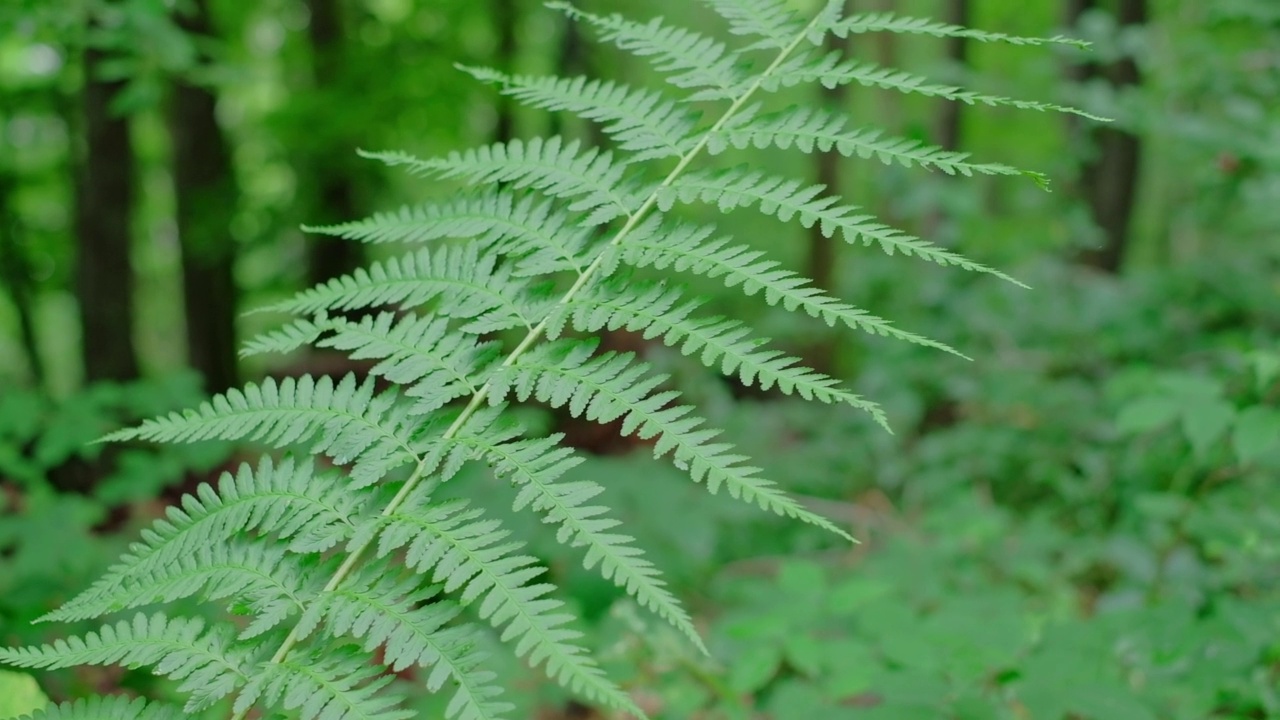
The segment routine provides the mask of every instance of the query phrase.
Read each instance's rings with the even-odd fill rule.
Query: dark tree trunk
[[[958,151],[961,145],[965,104],[943,100],[940,105],[936,130],[936,141],[939,147],[952,152]],[[947,38],[946,56],[952,71],[959,75],[968,64],[969,56],[969,40],[964,37]],[[947,0],[944,17],[947,22],[969,28],[971,17],[971,0]],[[945,216],[943,209],[939,206],[929,213],[923,222],[921,235],[932,238],[937,235],[943,227]],[[947,79],[956,84],[961,84],[961,77]]]
[[[1080,255],[1081,262],[1108,273],[1118,273],[1123,265],[1130,237],[1130,229],[1136,198],[1141,158],[1141,144],[1138,136],[1123,130],[1105,126],[1091,129],[1083,139],[1090,147],[1089,160],[1081,166],[1078,181],[1078,192],[1089,206],[1094,223],[1102,234],[1102,246],[1083,251]],[[1141,76],[1135,60],[1130,56],[1108,64],[1084,63],[1072,69],[1069,76],[1078,81],[1104,80],[1118,91],[1141,83]],[[1113,9],[1120,27],[1145,24],[1148,16],[1146,0],[1117,0],[1107,8]],[[1097,6],[1096,0],[1068,0],[1069,23],[1074,26],[1082,13]],[[1079,122],[1072,125],[1078,135]]]
[[[561,41],[558,55],[556,59],[556,75],[567,78],[593,74],[591,58],[588,54],[588,48],[583,37],[581,23],[567,16],[563,16]],[[603,145],[605,138],[599,124],[577,121],[573,114],[565,112],[555,112],[550,115],[549,134],[567,137],[581,127],[585,127],[588,141],[598,147]],[[584,5],[579,1],[579,8]]]
[[[895,68],[899,66],[899,35],[891,32],[881,32],[862,36],[862,43],[872,44],[875,62],[884,68]],[[902,106],[903,94],[895,90],[883,89],[877,92],[877,108],[880,115],[879,122],[881,126],[891,128],[904,126]],[[870,11],[897,14],[897,0],[869,0],[867,4]],[[862,11],[863,3],[857,2],[857,8]],[[852,0],[845,0],[847,4]]]
[[[516,0],[493,0],[492,9],[497,41],[495,51],[494,66],[503,72],[514,73],[517,48],[517,31],[519,20]],[[504,95],[497,99],[495,124],[493,141],[497,143],[508,143],[514,138],[515,129],[514,104],[510,98]]]
[[[76,183],[76,229],[78,240],[75,283],[83,334],[82,353],[86,381],[131,380],[139,375],[139,367],[132,339],[134,276],[130,259],[135,163],[127,119],[111,111],[110,103],[123,84],[99,80],[99,69],[106,58],[101,50],[89,47],[83,55],[85,81],[82,96],[84,155]]]
[[[177,208],[177,226],[181,244],[188,362],[203,375],[207,392],[220,393],[238,384],[235,326],[237,299],[234,279],[235,245],[227,230],[230,212],[239,199],[228,144],[216,117],[216,98],[212,91],[180,80],[176,82],[169,114],[173,151],[173,170]],[[213,35],[207,0],[197,0],[192,15],[178,19],[184,30],[198,37]]]
[[[37,386],[43,387],[45,380],[45,371],[38,347],[33,308],[34,291],[30,267],[19,232],[19,225],[11,210],[10,196],[15,186],[14,180],[7,174],[0,172],[0,283],[8,289],[16,310],[22,347],[31,375]]]
[[[834,282],[837,259],[836,244],[838,237],[826,237],[819,222],[813,226],[810,231],[807,273],[817,287],[829,293],[834,291]],[[831,151],[814,154],[816,182],[824,186],[828,195],[840,195],[842,191],[841,170],[843,157],[834,147]],[[834,370],[836,345],[833,338],[827,337],[810,344],[803,354],[808,364],[816,370],[828,373]],[[848,85],[839,85],[833,88],[821,88],[822,101],[830,111],[838,113],[848,110],[849,90]],[[826,51],[848,54],[851,44],[849,36],[842,38],[829,34],[826,39]],[[846,0],[845,7],[846,13],[850,2]]]
[[[72,164],[77,245],[74,282],[82,331],[82,359],[85,382],[130,381],[139,377],[139,366],[132,338],[134,319],[134,275],[130,257],[135,175],[135,160],[127,118],[111,110],[111,104],[124,83],[99,79],[100,67],[110,58],[98,48],[87,48],[82,55],[84,79],[80,98],[80,117],[74,120],[83,138],[82,151]],[[62,492],[91,493],[113,462],[116,449],[110,446],[93,461],[75,457],[49,471],[50,485]]]
[[[314,155],[305,161],[313,182],[318,215],[306,218],[310,224],[333,224],[357,219],[358,211],[355,188],[349,171],[351,163],[345,160],[339,161],[334,158],[348,158],[355,150],[355,142],[349,147],[315,149]],[[323,88],[334,83],[343,73],[344,27],[341,14],[340,0],[308,0],[307,4],[310,14],[308,33],[312,48],[312,69],[316,88]],[[324,236],[310,236],[308,240],[309,246],[308,280],[314,285],[351,272],[363,263],[362,246],[352,241]]]
[[[966,106],[958,102],[944,102],[939,115],[938,136],[938,144],[946,150],[955,151],[960,147],[963,125],[963,111]],[[958,70],[967,66],[969,58],[969,40],[964,37],[952,37],[947,40],[947,57],[952,66]],[[946,22],[969,28],[971,21],[971,0],[947,0]]]

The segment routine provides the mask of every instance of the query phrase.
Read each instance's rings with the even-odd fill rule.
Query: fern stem
[[[705,132],[697,145],[684,155],[677,165],[647,198],[609,242],[610,246],[619,246],[656,206],[661,193],[673,184],[706,148],[711,138],[717,135],[815,28],[822,17],[814,18],[755,80],[710,129]],[[324,587],[323,592],[330,593],[344,582],[364,558],[374,541],[371,537],[352,550]],[[452,440],[490,395],[492,384],[488,382],[475,392],[467,406],[442,436],[443,441]],[[380,514],[384,518],[392,515],[403,505],[424,479],[426,466],[420,457],[417,468]],[[557,303],[566,306],[596,278],[605,257],[603,252],[581,273],[576,281]],[[545,317],[538,325],[532,328],[503,362],[503,366],[511,368],[541,337],[550,322]],[[301,640],[296,624],[269,661],[273,664],[281,662]],[[233,714],[232,720],[243,720],[248,712],[248,708]]]

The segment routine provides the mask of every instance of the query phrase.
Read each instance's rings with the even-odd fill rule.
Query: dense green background
[[[1034,286],[1027,290],[873,251],[840,247],[829,284],[839,296],[976,358],[973,362],[886,340],[836,332],[704,284],[718,308],[746,317],[887,406],[896,435],[885,434],[852,412],[741,391],[660,348],[646,350],[771,474],[864,541],[854,547],[710,496],[643,452],[580,430],[572,440],[596,453],[577,472],[608,480],[610,501],[688,601],[716,651],[714,660],[697,655],[610,587],[560,560],[551,537],[539,548],[615,674],[658,718],[1280,718],[1280,8],[1273,0],[854,0],[855,10],[956,18],[990,31],[1051,36],[1071,32],[1096,43],[1091,55],[988,44],[959,48],[934,38],[855,36],[853,54],[985,91],[1082,107],[1117,120],[1105,131],[1060,116],[968,105],[949,120],[941,103],[858,87],[838,101],[860,123],[947,145],[957,127],[960,146],[980,159],[1046,171],[1056,192],[1045,193],[1024,179],[959,179],[874,162],[840,161],[839,188],[879,216],[1007,271]],[[561,16],[527,0],[9,0],[0,7],[0,643],[35,643],[66,632],[29,622],[88,583],[161,507],[236,460],[233,447],[107,448],[89,443],[122,423],[195,402],[230,379],[218,358],[230,345],[192,346],[183,340],[246,310],[352,266],[352,249],[318,242],[297,228],[389,209],[423,195],[422,184],[356,158],[356,147],[429,155],[508,137],[551,133],[593,138],[593,130],[567,118],[511,108],[452,65],[491,64],[518,73],[584,74],[653,82],[644,65],[574,35]],[[91,691],[167,692],[165,687],[128,672],[94,671],[40,676],[42,690],[57,700]],[[737,237],[805,269],[815,247],[801,228],[728,217]],[[498,668],[529,718],[591,717],[517,667]],[[593,10],[651,14],[716,32],[714,17],[690,0],[580,0]],[[332,357],[257,358],[234,369],[240,380],[302,372],[345,372]],[[796,154],[744,151],[739,158],[802,178],[819,178],[821,159],[806,165]],[[225,268],[228,290],[188,303],[184,314],[183,284],[215,283]],[[85,312],[120,305],[112,279],[133,290],[132,318]],[[102,270],[114,236],[134,276]],[[243,340],[277,319],[262,315],[235,316]],[[114,205],[101,177],[132,184],[132,200]],[[132,142],[93,146],[94,131],[114,129]],[[188,369],[223,367],[222,383]]]

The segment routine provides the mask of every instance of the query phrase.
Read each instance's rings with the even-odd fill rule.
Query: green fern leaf
[[[505,541],[508,534],[496,520],[483,520],[480,510],[468,508],[464,500],[441,505],[403,509],[390,516],[379,539],[378,552],[380,557],[407,544],[406,565],[419,572],[430,572],[434,582],[442,583],[446,592],[458,592],[462,604],[479,603],[478,614],[502,632],[503,641],[515,641],[515,652],[534,668],[544,664],[547,675],[563,685],[609,707],[644,716],[629,697],[609,681],[587,651],[573,643],[582,634],[566,627],[574,617],[562,611],[563,604],[547,596],[554,589],[550,584],[528,584],[544,572],[532,556],[511,554],[520,548],[522,543]]]
[[[516,140],[462,152],[454,152],[443,158],[421,159],[399,152],[362,152],[363,156],[381,161],[392,167],[404,167],[414,174],[448,179],[459,178],[474,184],[508,183],[515,188],[533,188],[553,197],[576,200],[569,207],[570,211],[588,213],[587,224],[601,224],[615,218],[629,216],[639,204],[634,196],[622,187],[626,166],[614,163],[611,154],[593,149],[583,150],[577,140],[565,143],[559,136],[548,139],[536,138],[527,142]]]
[[[888,430],[888,421],[881,408],[876,404],[839,388],[840,381],[800,365],[800,360],[775,350],[761,349],[766,341],[752,336],[743,322],[718,317],[694,318],[689,316],[702,304],[698,301],[682,301],[680,289],[657,285],[645,290],[630,290],[587,294],[575,299],[572,309],[572,325],[579,331],[593,333],[605,328],[642,332],[646,339],[658,338],[687,356],[696,357],[707,367],[717,368],[726,375],[737,375],[746,386],[758,384],[763,391],[776,386],[785,394],[797,394],[807,400],[817,400],[828,403],[844,403],[870,414],[877,423]]]
[[[872,12],[852,15],[832,25],[831,32],[841,38],[851,35],[878,32],[888,32],[894,34],[909,34],[926,35],[938,38],[963,38],[989,43],[1002,43],[1022,46],[1065,45],[1083,49],[1089,48],[1090,44],[1081,40],[1060,36],[1044,38],[1013,36],[1002,33],[987,32],[923,18],[908,17],[886,12]]]
[[[394,313],[384,313],[357,321],[337,320],[332,322],[333,334],[317,344],[347,352],[352,360],[380,360],[369,372],[401,386],[410,386],[405,395],[420,399],[411,411],[415,414],[428,414],[456,398],[475,394],[483,383],[483,368],[493,359],[496,349],[493,343],[480,344],[473,336],[450,332],[449,324],[442,318],[419,317],[412,315],[398,316]]]
[[[511,277],[510,270],[497,267],[498,257],[491,253],[482,255],[478,245],[473,243],[461,247],[445,246],[434,251],[423,250],[340,277],[298,294],[292,299],[264,308],[258,312],[272,311],[300,315],[311,315],[328,311],[346,311],[385,306],[413,309],[435,299],[440,301],[434,310],[443,316],[469,319],[489,315],[512,327],[533,326],[519,297],[528,283]]]
[[[691,137],[696,117],[659,93],[631,88],[623,84],[580,77],[574,78],[511,76],[486,68],[464,68],[462,68],[482,81],[503,86],[503,94],[508,95],[532,107],[550,111],[569,111],[585,119],[605,124],[604,131],[616,140],[620,149],[635,154],[631,162],[684,156],[697,142]]]
[[[954,86],[935,84],[926,77],[897,69],[883,67],[874,63],[844,60],[836,53],[826,54],[820,61],[793,62],[765,81],[765,89],[772,90],[783,87],[817,83],[829,88],[856,83],[863,86],[945,99],[970,105],[984,105],[994,107],[1011,107],[1016,109],[1077,115],[1096,122],[1108,122],[1107,119],[1073,107],[986,94]]]
[[[788,311],[802,309],[812,317],[820,318],[832,326],[841,323],[853,329],[941,350],[965,359],[969,358],[948,345],[894,327],[889,321],[834,299],[811,285],[811,281],[793,272],[781,269],[776,261],[764,259],[766,254],[726,239],[708,240],[715,232],[715,227],[683,225],[665,232],[660,221],[654,220],[625,239],[622,259],[635,267],[652,267],[662,270],[670,268],[712,278],[723,277],[726,287],[740,287],[745,295],[750,296],[762,291],[768,305],[781,304]]]
[[[729,22],[730,31],[736,35],[755,36],[762,38],[753,48],[785,49],[792,44],[796,35],[805,32],[804,23],[786,3],[779,0],[701,0]]]
[[[604,17],[581,11],[566,2],[547,2],[548,7],[562,11],[574,19],[585,21],[601,32],[601,39],[637,56],[650,59],[655,69],[668,76],[666,81],[676,87],[684,89],[700,88],[701,92],[692,94],[687,101],[727,99],[737,97],[748,77],[739,67],[742,59],[739,53],[729,51],[723,43],[681,27],[664,25],[660,18],[646,23],[637,23],[617,14]]]
[[[315,343],[331,326],[327,313],[320,312],[312,319],[300,318],[274,330],[262,334],[245,342],[238,354],[243,358],[270,353],[285,354],[290,353]]]
[[[289,543],[285,547],[293,552],[322,552],[353,536],[356,521],[368,499],[335,482],[331,475],[316,475],[311,462],[298,463],[290,457],[278,464],[265,456],[256,469],[243,464],[237,474],[223,473],[216,492],[209,484],[201,484],[193,495],[185,495],[178,507],[169,507],[166,518],[160,519],[142,533],[142,541],[131,545],[129,552],[86,591],[40,619],[44,621],[83,620],[128,607],[129,589],[138,586],[141,578],[158,576],[208,547],[226,543],[238,535],[254,532],[269,534]]]
[[[390,676],[379,676],[379,670],[370,666],[360,658],[338,650],[310,657],[293,657],[269,663],[257,668],[237,699],[235,709],[240,713],[257,702],[295,712],[301,720],[404,720],[415,717],[415,713],[395,707],[401,699],[381,690],[393,680]]]
[[[151,666],[157,674],[182,681],[177,690],[191,695],[187,712],[204,708],[235,691],[249,677],[248,656],[243,650],[232,648],[224,631],[205,632],[205,621],[200,619],[168,618],[161,614],[138,614],[132,620],[104,626],[99,631],[37,647],[15,648],[0,648],[0,661],[21,668],[55,669],[86,665],[120,665],[130,668]]]
[[[275,627],[289,616],[302,610],[306,573],[294,556],[288,556],[283,550],[267,545],[230,539],[221,543],[203,545],[172,563],[159,567],[148,573],[115,574],[117,580],[108,593],[75,605],[75,615],[94,617],[113,612],[198,596],[210,602],[234,596],[252,607],[257,617],[242,633],[242,637],[253,637]]]
[[[107,697],[98,696],[60,704],[22,717],[31,720],[183,720],[188,715],[178,708],[140,698],[133,698],[120,695]]]
[[[680,394],[672,391],[654,392],[666,378],[650,374],[646,365],[632,361],[634,356],[607,353],[592,359],[590,342],[547,345],[527,353],[505,374],[493,378],[495,397],[512,391],[522,402],[532,396],[556,408],[568,406],[572,415],[604,424],[622,418],[622,436],[636,435],[642,439],[658,438],[653,451],[656,459],[672,452],[675,464],[689,473],[694,482],[705,482],[713,495],[726,486],[731,497],[751,503],[776,514],[801,520],[848,538],[846,534],[829,521],[803,508],[768,480],[759,477],[759,468],[745,465],[746,457],[735,453],[731,444],[713,442],[722,432],[704,427],[707,421],[690,414],[692,407],[669,404]]]
[[[299,623],[301,637],[308,635],[313,627],[323,622],[332,637],[350,636],[361,641],[366,653],[383,646],[388,667],[397,672],[412,666],[429,668],[424,684],[430,692],[438,692],[450,681],[456,690],[446,709],[446,718],[461,720],[500,720],[514,708],[508,703],[496,700],[502,690],[492,684],[497,675],[482,666],[488,657],[475,649],[480,641],[478,628],[469,624],[446,627],[460,613],[457,605],[438,599],[438,588],[419,589],[415,579],[397,579],[393,568],[378,563],[365,568],[356,581],[318,596]]]
[[[824,237],[832,237],[838,231],[848,243],[878,244],[886,254],[900,253],[944,266],[954,266],[970,271],[989,274],[1022,287],[1026,286],[1010,276],[945,249],[877,222],[874,217],[860,213],[859,207],[839,205],[836,197],[822,196],[823,186],[806,186],[801,182],[769,175],[740,167],[721,171],[691,173],[661,193],[660,207],[667,210],[678,201],[715,203],[723,213],[741,207],[756,207],[763,213],[788,223],[795,217],[807,229],[817,224]]]
[[[505,433],[492,436],[488,433],[457,436],[456,441],[474,447],[493,465],[499,476],[509,479],[521,489],[513,506],[517,512],[529,505],[545,515],[545,522],[560,525],[558,540],[561,544],[586,547],[585,568],[590,569],[599,564],[603,576],[625,590],[639,602],[673,625],[706,653],[705,647],[688,614],[667,588],[658,571],[634,544],[634,537],[611,532],[621,522],[604,516],[608,511],[606,507],[585,505],[604,490],[598,484],[589,482],[557,483],[558,478],[581,461],[571,449],[559,446],[561,436],[533,439],[516,439],[523,431],[514,425]]]
[[[913,139],[888,136],[880,129],[870,128],[848,130],[848,116],[802,107],[794,107],[785,111],[758,117],[724,130],[710,146],[712,153],[720,151],[717,145],[730,145],[739,149],[777,147],[784,150],[795,147],[805,153],[837,151],[847,157],[876,158],[886,164],[898,163],[905,167],[918,167],[940,170],[949,175],[990,175],[1027,176],[1046,189],[1049,181],[1045,175],[998,164],[968,162],[969,154],[950,151]]]
[[[497,191],[450,201],[401,208],[394,212],[376,214],[365,220],[337,225],[306,228],[310,231],[365,243],[424,243],[445,238],[474,239],[479,250],[520,258],[536,253],[546,253],[562,263],[552,268],[517,271],[516,276],[537,275],[571,268],[580,275],[586,267],[582,257],[590,229],[557,208],[554,202],[529,196],[520,197],[510,191]]]
[[[317,380],[309,376],[246,385],[244,391],[232,389],[195,409],[144,422],[137,427],[107,435],[106,441],[146,440],[164,442],[194,442],[213,439],[258,441],[280,449],[314,439],[310,452],[329,456],[342,466],[354,462],[350,475],[357,488],[375,483],[393,469],[418,459],[412,443],[413,427],[406,404],[398,403],[395,391],[375,395],[372,378],[358,385],[354,375],[348,374],[336,386],[329,376]]]

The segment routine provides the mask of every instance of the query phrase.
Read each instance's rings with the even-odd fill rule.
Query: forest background
[[[853,36],[855,56],[998,94],[1075,105],[1116,120],[1110,124],[904,96],[860,86],[807,98],[908,137],[1049,174],[1055,193],[1016,178],[966,179],[818,154],[808,167],[765,151],[741,150],[742,159],[823,183],[895,224],[1015,275],[1033,290],[832,245],[818,232],[730,217],[735,236],[770,251],[838,296],[972,355],[974,361],[799,321],[705,281],[704,294],[885,405],[897,434],[890,436],[853,412],[748,391],[624,332],[608,336],[610,346],[641,351],[677,376],[710,416],[787,486],[863,541],[853,549],[809,529],[756,516],[704,495],[632,443],[552,417],[592,459],[577,471],[608,479],[610,500],[703,623],[716,657],[704,658],[637,612],[611,587],[541,548],[611,670],[657,717],[1006,718],[1280,718],[1280,239],[1280,5],[1268,0],[850,0],[851,10],[922,16],[1017,35],[1073,34],[1093,42],[1091,51],[1053,51],[886,35]],[[48,640],[48,628],[30,623],[91,581],[168,502],[240,461],[234,446],[94,446],[103,433],[264,375],[342,374],[360,365],[317,352],[285,358],[237,358],[238,342],[274,326],[275,317],[242,313],[380,258],[380,250],[306,234],[299,227],[357,219],[419,198],[422,183],[357,157],[355,149],[402,149],[421,156],[546,132],[599,139],[597,130],[571,118],[515,107],[453,65],[646,81],[649,69],[592,41],[561,15],[528,0],[107,0],[59,3],[9,0],[0,10],[0,639],[7,646]],[[58,700],[115,688],[163,697],[166,687],[123,670],[39,675],[40,691]],[[497,668],[529,717],[593,716],[516,665]],[[716,19],[688,0],[579,0],[590,11],[662,16],[712,30]]]

